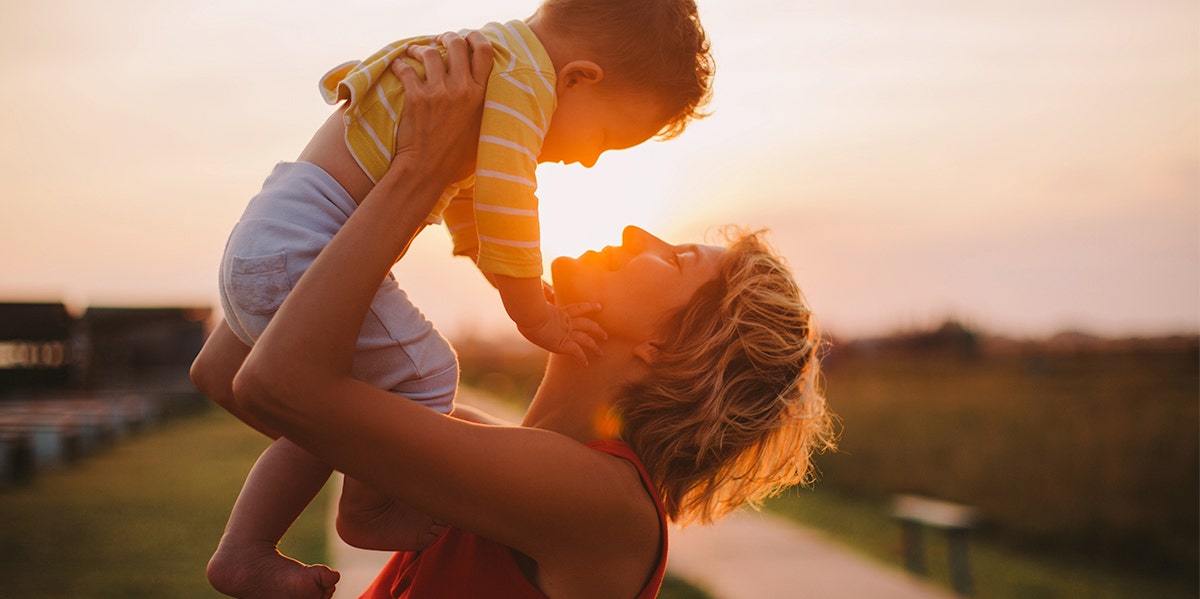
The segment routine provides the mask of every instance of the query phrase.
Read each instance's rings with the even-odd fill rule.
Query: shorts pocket
[[[251,314],[271,314],[278,309],[291,289],[291,283],[286,268],[286,253],[282,251],[271,255],[249,257],[233,256],[230,275],[230,289],[233,301],[239,309]]]

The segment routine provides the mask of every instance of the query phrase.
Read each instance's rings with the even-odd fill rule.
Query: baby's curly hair
[[[745,504],[754,505],[792,485],[813,482],[812,453],[834,448],[833,416],[827,409],[820,383],[819,349],[821,345],[808,304],[783,261],[767,246],[762,233],[733,230],[725,233],[732,240],[717,277],[703,288],[665,324],[666,340],[660,347],[649,377],[626,388],[615,405],[623,439],[637,453],[655,481],[670,519],[681,524],[713,522]]]
[[[560,31],[585,41],[606,74],[604,79],[622,87],[647,91],[663,102],[665,121],[656,138],[669,139],[681,134],[690,121],[708,116],[703,111],[711,96],[711,84],[715,69],[708,39],[699,19],[695,0],[545,0],[540,10],[550,24]]]

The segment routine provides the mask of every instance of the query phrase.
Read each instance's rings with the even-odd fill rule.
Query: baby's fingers
[[[602,341],[607,339],[607,333],[597,322],[589,318],[583,317],[574,317],[570,319],[570,328],[572,332],[577,332],[585,334],[591,338]]]
[[[572,357],[580,366],[587,367],[589,363],[587,359],[586,354],[582,346],[572,340],[568,339],[561,344],[559,353]]]
[[[592,302],[582,302],[567,305],[562,308],[570,318],[574,319],[575,318],[586,314],[600,311],[602,305]]]
[[[567,344],[573,344],[594,355],[599,356],[603,356],[603,352],[595,337],[579,330],[575,330],[568,335]]]
[[[563,308],[569,319],[569,340],[598,356],[603,354],[598,342],[608,339],[606,331],[594,319],[583,316],[600,310],[601,305],[593,303],[579,303],[568,305]]]

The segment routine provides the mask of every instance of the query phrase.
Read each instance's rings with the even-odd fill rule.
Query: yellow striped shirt
[[[448,188],[427,221],[435,224],[444,218],[454,241],[454,254],[465,254],[478,247],[478,267],[485,272],[516,277],[539,277],[542,273],[535,173],[537,158],[555,106],[555,70],[540,41],[523,21],[516,20],[505,23],[490,23],[481,30],[493,45],[495,61],[487,86],[475,175]],[[394,154],[396,124],[403,106],[403,88],[388,66],[395,57],[404,57],[409,44],[432,45],[436,38],[428,36],[397,41],[360,62],[349,62],[334,68],[320,80],[323,98],[330,104],[348,100],[346,115],[346,142],[353,156],[372,181],[377,183],[386,171]],[[420,62],[407,59],[423,78],[425,72]]]

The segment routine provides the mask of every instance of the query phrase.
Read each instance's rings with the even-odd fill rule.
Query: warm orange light
[[[619,414],[613,408],[599,412],[594,419],[594,425],[597,435],[601,438],[606,439],[617,438],[621,430],[621,419]]]

